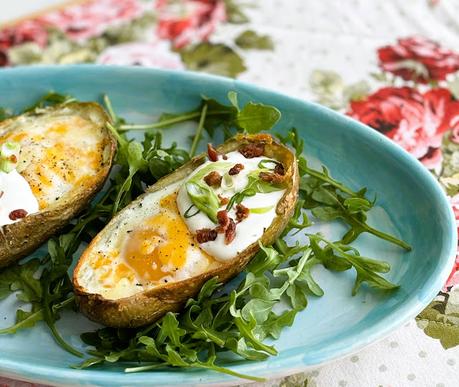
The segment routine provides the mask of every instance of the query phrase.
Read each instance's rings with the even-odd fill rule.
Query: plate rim
[[[233,87],[247,91],[261,93],[270,98],[280,98],[296,104],[307,105],[317,114],[326,115],[338,120],[343,120],[353,132],[352,136],[358,134],[367,138],[372,142],[379,142],[380,146],[395,154],[423,179],[423,184],[429,184],[439,205],[449,216],[441,221],[451,229],[444,243],[445,250],[440,257],[443,263],[440,269],[436,268],[432,275],[430,286],[422,288],[422,293],[412,297],[403,304],[403,311],[390,319],[386,316],[375,324],[365,328],[354,343],[348,343],[349,339],[340,342],[340,345],[331,345],[321,356],[314,359],[307,359],[299,346],[289,350],[294,354],[275,358],[275,369],[268,367],[266,362],[249,362],[230,367],[238,372],[259,376],[268,375],[273,376],[289,374],[332,361],[358,351],[376,341],[385,337],[423,310],[443,286],[452,268],[457,248],[457,232],[455,216],[445,193],[438,182],[424,166],[413,156],[379,132],[347,116],[313,102],[292,97],[273,90],[230,78],[195,72],[128,66],[114,66],[87,64],[80,65],[52,65],[22,66],[0,70],[0,79],[13,75],[46,73],[55,76],[60,72],[103,72],[105,76],[110,71],[112,76],[117,73],[136,73],[161,77],[176,77],[179,82],[188,82],[200,80],[218,84],[229,89]],[[125,374],[103,370],[86,370],[62,369],[47,365],[26,364],[20,361],[4,359],[0,354],[0,374],[22,376],[29,380],[33,379],[52,384],[64,384],[70,380],[77,380],[80,384],[93,383],[110,386],[133,385],[144,385],[148,381],[155,384],[164,383],[177,385],[182,384],[177,375],[186,375],[186,383],[210,384],[237,383],[242,379],[206,371],[164,372]]]

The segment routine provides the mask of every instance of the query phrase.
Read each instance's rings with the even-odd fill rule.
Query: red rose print
[[[141,15],[145,8],[140,0],[126,0],[122,1],[112,0],[95,0],[76,5],[60,10],[54,11],[34,19],[24,21],[14,26],[5,28],[0,30],[0,66],[8,64],[8,49],[13,46],[26,42],[34,42],[44,47],[47,43],[48,31],[50,27],[59,29],[65,33],[70,38],[76,40],[82,40],[99,35],[104,32],[107,27],[118,23],[131,20]]]
[[[451,287],[457,285],[459,285],[459,248],[456,257],[455,264],[451,273],[445,285],[443,290],[446,291]],[[456,220],[457,227],[459,233],[459,194],[451,198],[451,202],[455,216]]]
[[[39,18],[39,20],[59,29],[67,34],[71,39],[78,40],[82,40],[99,35],[105,31],[107,27],[122,22],[128,21],[140,16],[145,8],[140,0],[94,0],[89,2],[68,7],[64,9],[49,13]]]
[[[449,90],[441,88],[434,89],[421,93],[414,88],[406,87],[399,88],[387,87],[380,90],[360,101],[353,101],[347,114],[383,133],[418,158],[430,169],[434,169],[441,164],[441,154],[440,147],[444,133],[452,129],[456,134],[459,126],[459,102],[454,100]]]
[[[185,0],[181,2],[174,2],[167,0],[157,0],[156,5],[159,19],[158,24],[157,33],[160,38],[171,40],[175,48],[181,48],[191,43],[207,41],[218,25],[220,23],[226,20],[225,3],[221,0]]]
[[[451,141],[453,141],[455,143],[459,144],[459,123],[456,122],[456,123],[451,134]]]
[[[159,39],[148,43],[128,43],[112,46],[103,51],[97,59],[97,63],[116,65],[133,65],[153,67],[169,69],[183,69],[184,67],[181,61],[179,54],[171,51],[168,42]]]
[[[459,54],[447,49],[443,48],[437,43],[426,38],[420,37],[410,37],[398,40],[396,45],[389,45],[378,49],[379,65],[384,70],[392,73],[401,77],[405,80],[412,80],[423,83],[433,80],[435,81],[444,80],[448,74],[459,70]]]
[[[13,46],[27,42],[34,42],[43,47],[46,45],[48,33],[47,32],[48,25],[43,22],[35,20],[27,20],[22,22],[21,22],[13,27],[7,27],[0,30],[0,66],[4,66],[8,64],[8,49]]]

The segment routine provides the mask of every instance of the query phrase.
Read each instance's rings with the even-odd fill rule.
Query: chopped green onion
[[[270,211],[274,208],[274,204],[273,206],[261,207],[256,208],[252,208],[250,209],[250,213],[258,214],[262,214],[266,213]]]
[[[278,163],[276,161],[268,159],[263,159],[265,160],[261,160],[258,165],[258,168],[263,169],[274,169]]]
[[[15,169],[18,163],[20,150],[20,144],[16,142],[6,142],[0,146],[0,170],[6,173],[8,173]]]
[[[185,211],[184,216],[186,218],[190,218],[198,214],[201,211],[193,204]],[[196,208],[196,211],[194,213],[190,214],[190,213],[193,208]]]

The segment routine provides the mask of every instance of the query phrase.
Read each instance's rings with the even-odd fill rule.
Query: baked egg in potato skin
[[[143,194],[118,213],[93,240],[81,256],[73,274],[74,291],[80,310],[92,320],[111,327],[138,327],[154,322],[168,312],[179,311],[186,301],[196,295],[207,280],[217,276],[219,282],[225,283],[242,271],[263,245],[271,245],[283,231],[293,213],[298,194],[299,176],[296,157],[292,151],[266,134],[237,135],[216,148],[209,146],[208,153],[197,156],[147,189]]]
[[[0,147],[14,145],[18,150],[18,154],[14,156],[15,168],[7,173],[1,172],[0,210],[2,218],[0,237],[0,267],[6,266],[31,253],[85,208],[94,196],[102,187],[109,173],[116,148],[116,142],[105,125],[109,119],[103,108],[96,103],[71,102],[64,104],[41,108],[0,122]],[[24,198],[18,198],[19,186]],[[18,209],[11,207],[16,201]],[[24,208],[26,201],[29,207]]]

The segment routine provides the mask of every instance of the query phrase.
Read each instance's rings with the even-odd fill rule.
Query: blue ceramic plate
[[[202,94],[225,101],[228,90],[238,91],[242,103],[250,100],[275,105],[282,113],[282,119],[276,129],[280,132],[295,125],[305,140],[307,156],[328,166],[334,176],[356,189],[363,186],[369,187],[370,198],[376,192],[379,206],[371,211],[369,222],[376,227],[399,236],[412,245],[413,250],[409,253],[370,235],[362,235],[356,244],[364,255],[386,259],[392,264],[392,270],[386,277],[402,286],[399,290],[389,295],[364,289],[355,297],[351,296],[354,273],[333,273],[319,269],[313,274],[326,293],[322,298],[311,298],[307,309],[299,314],[293,326],[285,330],[275,344],[280,354],[263,362],[240,361],[229,366],[237,372],[269,378],[293,373],[350,353],[386,335],[420,312],[433,298],[446,280],[452,266],[456,244],[456,233],[453,215],[447,200],[437,182],[417,160],[375,131],[353,120],[322,107],[229,79],[183,72],[175,72],[138,68],[83,66],[65,67],[34,67],[0,70],[0,105],[21,109],[49,90],[72,94],[81,100],[100,100],[101,94],[106,93],[112,98],[116,112],[136,123],[149,122],[163,112],[181,112],[196,106]],[[79,360],[59,348],[53,341],[44,325],[40,324],[33,329],[26,329],[10,336],[0,336],[0,371],[2,375],[48,384],[118,386],[233,384],[241,381],[225,375],[199,370],[164,370],[150,373],[124,374],[121,369],[110,368],[78,371],[68,367]],[[79,339],[79,334],[96,326],[78,314],[67,312],[57,325],[70,343],[84,350]],[[188,135],[194,130],[190,125],[163,131],[167,142],[176,140],[183,146],[189,146]],[[2,327],[11,324],[16,308],[15,297],[11,297],[0,304],[0,320]],[[337,225],[316,226],[328,235],[344,231]]]

